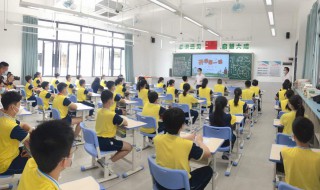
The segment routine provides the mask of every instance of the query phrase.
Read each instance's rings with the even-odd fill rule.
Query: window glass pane
[[[108,37],[112,37],[112,33],[110,32],[103,31],[101,30],[97,30],[96,28],[95,33],[96,34],[101,35],[103,36],[95,36],[95,44],[103,45],[107,46],[111,46],[112,44],[112,39],[110,38],[106,38]],[[107,37],[104,37],[105,36]]]
[[[76,76],[77,74],[78,66],[77,62],[78,64],[78,45],[76,44],[70,44],[69,47],[69,65],[68,74],[73,75],[71,76]]]
[[[123,47],[124,49],[125,45],[125,41],[124,40],[114,39],[113,40],[113,46],[118,47]],[[114,32],[113,37],[118,38],[125,39],[125,35],[123,34],[115,33]]]
[[[123,50],[121,50],[121,73],[124,77],[125,79],[126,75],[124,74],[126,74],[125,69],[125,51]]]
[[[59,72],[61,76],[66,76],[67,74],[68,57],[68,43],[60,43],[59,46],[60,44],[59,53]]]
[[[103,64],[103,74],[108,75],[106,76],[111,76],[110,63],[110,48],[104,48]]]
[[[93,46],[91,45],[81,45],[81,69],[80,74],[83,76],[92,76],[92,66],[93,50]]]
[[[55,39],[56,37],[56,31],[52,29],[48,29],[40,28],[39,26],[38,31],[38,38],[51,39]],[[55,26],[57,24],[52,22],[40,21],[39,19],[38,24],[38,25],[42,26],[51,27]]]
[[[114,65],[113,76],[117,76],[120,75],[121,59],[121,50],[119,49],[114,49]]]
[[[82,35],[82,42],[85,43],[93,43],[93,35],[83,34]],[[82,27],[82,32],[93,34],[93,30],[92,28]]]
[[[42,74],[43,60],[43,42],[44,41],[40,40],[38,42],[38,64],[37,62],[38,66],[38,72],[41,72]]]
[[[54,55],[53,42],[48,41],[44,41],[44,71],[43,75],[46,76],[52,76],[53,72],[53,57]]]
[[[63,31],[59,30],[58,33],[58,40],[72,41],[79,42],[80,42],[80,33],[73,32],[67,31]],[[77,26],[65,24],[58,24],[58,28],[63,29],[71,30],[80,31],[80,26]]]
[[[98,46],[95,49],[95,70],[94,74],[95,72],[94,76],[101,76],[101,70],[103,58],[103,48]]]

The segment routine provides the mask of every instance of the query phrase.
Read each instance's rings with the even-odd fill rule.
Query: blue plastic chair
[[[93,89],[91,88],[87,88],[88,92],[93,92]]]
[[[81,166],[81,171],[84,171],[95,168],[100,167],[103,169],[104,173],[104,177],[101,179],[96,180],[100,183],[113,179],[120,177],[116,174],[112,174],[112,169],[108,167],[108,165],[107,160],[108,160],[107,156],[112,155],[110,154],[117,152],[115,151],[101,151],[99,147],[98,136],[97,138],[96,132],[91,129],[87,128],[83,122],[81,122],[80,125],[81,128],[83,133],[84,142],[84,148],[87,153],[92,156],[92,162],[90,166]],[[104,159],[104,161],[100,160]]]
[[[188,113],[189,117],[186,117],[186,121],[187,119],[191,124],[192,129],[193,127],[193,125],[192,120],[193,116],[191,116],[190,109],[188,104],[182,104],[174,103],[173,102],[172,107],[180,108],[184,113]]]
[[[8,184],[8,180],[9,178],[13,179],[14,176],[12,175],[0,175],[0,190],[8,189],[12,189],[13,188],[13,184],[9,183]],[[2,183],[2,180],[6,180],[4,181]]]
[[[149,84],[149,88],[152,89],[150,88],[155,88],[155,85],[153,84]]]
[[[51,112],[52,110],[52,118],[55,120],[60,120],[61,118],[61,116],[59,110],[58,110],[54,108],[52,108]]]
[[[98,108],[102,108],[103,105],[102,102],[98,102],[98,106],[97,104]]]
[[[165,106],[169,106],[173,104],[171,103],[166,103],[166,101],[170,101],[174,102],[174,98],[173,98],[172,94],[166,94],[164,98],[160,99],[162,100],[162,103],[161,104]]]
[[[56,94],[57,91],[52,84],[51,86],[50,84],[49,89],[51,92],[52,93]]]
[[[276,140],[276,144],[285,145],[289,146],[290,147],[294,147],[296,146],[296,142],[294,141],[293,140],[291,136],[289,135],[288,135],[281,133],[277,133]]]
[[[204,137],[213,138],[218,138],[226,140],[224,141],[229,141],[229,146],[223,147],[218,148],[218,151],[221,152],[226,152],[228,151],[231,156],[232,150],[232,129],[229,127],[228,126],[224,127],[218,127],[206,125],[204,125],[203,128],[203,135]],[[231,172],[231,168],[232,166],[230,161],[229,160],[227,169],[225,172],[225,176],[229,176]]]
[[[142,112],[143,102],[144,101],[140,98],[135,97],[131,98],[131,101],[135,101],[138,103],[132,104],[134,107],[135,108],[131,109],[137,113],[138,112]]]
[[[188,175],[187,171],[183,170],[177,170],[165,168],[158,165],[155,160],[154,156],[148,156],[148,161],[150,173],[152,177],[153,183],[153,190],[158,190],[156,183],[156,182],[160,185],[167,189],[181,189],[190,190],[189,178]]]
[[[284,182],[279,182],[278,186],[278,190],[302,190],[298,188],[290,185]]]
[[[39,112],[43,114],[43,122],[45,120],[45,116],[46,114],[51,112],[51,110],[45,110],[44,108],[44,104],[42,98],[38,97],[36,97]],[[42,107],[42,109],[39,108]]]
[[[287,112],[281,111],[278,113],[277,119],[280,119],[282,115],[286,113]]]
[[[155,89],[153,90],[159,94],[163,94],[164,93],[164,89],[162,88],[154,88]]]
[[[70,101],[74,103],[77,103],[77,97],[74,95],[70,95],[69,98]]]
[[[26,93],[24,89],[20,89],[22,90],[20,91],[24,101],[28,107],[26,108],[29,110],[31,103],[36,102],[33,100],[27,100]]]

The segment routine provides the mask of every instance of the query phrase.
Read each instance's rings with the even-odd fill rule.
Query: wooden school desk
[[[101,187],[97,181],[91,176],[89,176],[81,179],[80,179],[68,182],[60,185],[61,190],[101,190],[106,188],[101,188]]]
[[[136,151],[142,151],[137,149],[139,149],[136,144],[136,136],[135,138],[136,133],[138,133],[139,128],[145,125],[146,125],[146,123],[134,120],[129,118],[125,116],[120,116],[124,119],[127,120],[128,124],[128,126],[125,126],[126,130],[133,130],[133,142],[132,146],[137,150],[133,150],[132,153],[132,157],[131,159],[132,169],[126,172],[122,175],[124,178],[128,177],[128,176],[133,174],[144,169],[144,167],[142,166],[136,166],[136,162],[135,159],[136,155]]]

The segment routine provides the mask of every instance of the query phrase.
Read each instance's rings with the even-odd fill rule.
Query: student
[[[188,77],[187,76],[183,76],[182,78],[183,82],[179,84],[181,85],[179,86],[180,90],[184,91],[183,90],[183,85],[186,83],[188,83]],[[190,85],[191,89],[190,91],[194,91],[193,87]]]
[[[1,63],[0,61],[0,76],[1,76],[7,73],[9,68],[9,64],[6,62],[2,61]]]
[[[295,119],[295,118],[300,117],[298,116],[304,117],[305,110],[303,105],[302,104],[302,98],[298,95],[293,95],[289,100],[288,106],[291,111],[282,115],[280,119],[280,124],[284,127],[283,129],[283,133],[288,135],[292,135],[292,124]]]
[[[110,109],[114,102],[112,97],[114,97],[112,92],[108,90],[104,90],[101,94],[101,100],[103,104],[102,108],[98,110],[97,114],[97,118],[95,128],[98,138],[99,145],[101,151],[116,151],[118,152],[111,157],[111,161],[114,162],[125,157],[126,155],[130,153],[132,149],[132,145],[126,142],[119,140],[115,138],[116,136],[117,126],[127,126],[128,122]]]
[[[137,87],[138,93],[138,98],[141,98],[143,102],[143,105],[147,105],[145,104],[149,101],[148,99],[148,95],[149,91],[150,90],[146,89],[147,85],[147,81],[146,80],[142,80],[139,82],[139,86]]]
[[[107,86],[107,81],[105,79],[105,75],[102,75],[101,78],[100,82],[100,86],[102,86],[104,88],[108,87]]]
[[[202,69],[200,68],[197,69],[196,82],[195,80],[196,84],[196,89],[197,89],[202,85],[202,81],[205,77],[206,76],[202,73]]]
[[[169,104],[174,102],[176,95],[178,95],[179,91],[175,88],[175,80],[172,79],[168,81],[167,84],[166,94],[171,94],[173,98],[173,101],[167,101],[165,102]]]
[[[117,102],[119,102],[123,104],[125,104],[125,99],[124,99],[118,94],[114,93],[115,89],[115,82],[111,81],[106,82],[108,90],[112,92],[113,94],[114,103],[113,104],[110,108],[111,111],[113,111],[119,115],[126,115],[126,113],[125,109],[118,109],[117,106]]]
[[[54,77],[56,77],[51,81],[51,85],[54,87],[54,92],[55,94],[58,93],[57,88],[58,83],[59,85],[59,80],[58,79],[60,75],[59,73],[55,73]]]
[[[40,72],[36,72],[34,75],[33,83],[32,84],[35,89],[40,88],[41,88],[42,79],[41,74]]]
[[[94,93],[98,93],[99,88],[100,90],[104,90],[104,88],[102,85],[101,87],[100,78],[96,77],[93,82],[91,86],[92,89]]]
[[[243,101],[240,100],[242,94],[242,90],[240,88],[236,88],[234,91],[234,99],[229,100],[228,105],[229,103],[230,110],[230,114],[234,115],[237,114],[245,114],[247,111],[247,104]]]
[[[207,77],[206,79],[205,77],[202,82],[202,86],[198,89],[199,97],[202,98],[206,98],[207,102],[207,106],[209,109],[209,113],[212,113],[213,109],[213,105],[211,101],[211,97],[213,93],[211,89],[207,87],[208,81]],[[201,115],[203,112],[204,111],[201,111]]]
[[[245,88],[246,89],[242,90],[242,100],[254,100],[255,94],[255,92],[250,88],[251,86],[251,81],[247,80],[246,82],[245,80]]]
[[[75,150],[76,152],[77,147],[72,147],[73,143],[74,135],[72,129],[69,124],[61,120],[52,120],[41,124],[31,133],[30,138],[30,149],[32,156],[28,161],[24,169],[18,185],[18,190],[50,190],[56,190],[60,189],[58,181],[60,177],[62,171],[71,166],[73,161]]]
[[[215,84],[214,87],[214,92],[217,93],[221,93],[223,96],[226,91],[227,93],[227,89],[222,83],[222,79],[218,79],[217,82],[216,86]]]
[[[62,82],[57,85],[57,86],[59,93],[60,94],[57,94],[53,101],[52,107],[56,109],[60,112],[60,116],[62,120],[64,120],[70,124],[71,125],[76,125],[75,132],[75,137],[77,138],[79,135],[81,129],[80,126],[81,121],[82,123],[82,118],[80,117],[71,117],[68,112],[70,108],[70,110],[77,110],[77,106],[76,104],[71,102],[67,97],[68,94],[67,89],[67,84]]]
[[[224,111],[227,105],[228,101],[224,96],[220,96],[216,98],[215,103],[215,111],[209,115],[209,117],[210,125],[216,127],[230,127],[232,130],[236,128],[235,127],[234,125],[236,121],[236,117],[233,115],[225,113],[225,111]],[[232,137],[231,141],[232,143],[231,150],[233,149],[235,141],[236,141],[236,137],[232,131]],[[225,152],[224,152],[222,156],[222,159],[227,160],[229,159],[229,151]],[[225,140],[223,144],[222,143],[222,147],[225,147],[230,146],[229,140]]]
[[[115,92],[116,94],[120,94],[122,96],[120,97],[125,97],[125,92],[126,94],[127,90],[124,86],[123,83],[123,79],[121,78],[119,78],[115,80],[115,83],[116,87]]]
[[[3,94],[1,100],[3,107],[3,114],[0,118],[1,127],[0,128],[0,175],[6,175],[21,174],[27,162],[28,158],[26,152],[19,148],[20,144],[21,143],[28,147],[29,132],[33,129],[29,125],[21,123],[15,119],[16,116],[19,111],[20,107],[21,95],[17,92],[11,91]]]
[[[78,102],[91,107],[93,108],[95,107],[94,104],[91,103],[87,101],[87,95],[90,96],[92,95],[92,93],[85,89],[85,80],[83,79],[82,78],[79,82],[80,87],[77,92],[77,100]],[[93,121],[94,121],[94,117],[93,115],[94,109],[93,109],[89,111],[89,116],[87,118],[88,120]]]
[[[75,82],[76,88],[80,88],[80,83],[79,85],[80,79],[83,77],[81,75],[77,75],[76,78]]]
[[[42,81],[41,87],[44,89],[40,92],[39,96],[42,100],[44,105],[43,109],[40,105],[39,108],[42,109],[47,110],[51,110],[50,106],[49,105],[49,101],[53,99],[55,96],[55,94],[52,94],[48,92],[49,88],[49,82],[45,81],[43,83]],[[50,111],[50,118],[52,117],[52,113]]]
[[[28,74],[25,78],[26,82],[27,82],[25,86],[26,98],[26,99],[30,101],[35,101],[33,102],[32,103],[32,107],[36,107],[37,105],[36,97],[35,97],[33,92],[34,88],[32,84],[32,77],[29,75]]]
[[[185,119],[184,114],[182,110],[178,108],[173,108],[166,111],[163,116],[163,121],[165,126],[166,134],[162,134],[158,135],[154,138],[154,142],[156,155],[156,163],[161,166],[166,168],[173,169],[184,170],[188,172],[189,180],[190,185],[191,189],[201,190],[205,189],[205,188],[211,179],[213,174],[213,169],[209,166],[205,166],[191,171],[191,169],[189,160],[192,159],[197,160],[206,159],[212,156],[211,155],[209,148],[203,143],[203,139],[201,135],[193,136],[191,140],[185,139],[180,137],[180,133],[183,128]],[[166,189],[156,182],[157,188],[160,189]],[[194,138],[195,142],[192,141]]]
[[[71,82],[71,75],[67,75],[66,77],[66,81],[67,87],[68,95],[72,95],[73,93],[74,86]]]
[[[148,98],[149,102],[144,105],[143,109],[141,114],[144,116],[154,117],[156,120],[157,126],[156,126],[158,133],[162,132],[164,131],[164,127],[162,122],[159,122],[159,120],[162,116],[166,109],[159,105],[158,93],[151,91],[150,93],[149,91]],[[152,134],[156,134],[156,132],[154,128],[145,128],[141,127],[140,130],[142,132]]]
[[[190,89],[190,86],[187,82],[185,85],[184,83],[183,90],[184,88],[183,94],[180,94],[179,97],[179,103],[182,104],[188,104],[190,111],[191,117],[193,117],[193,119],[192,123],[194,124],[199,115],[197,111],[193,110],[192,109],[192,104],[194,103],[198,103],[198,99],[197,99],[193,96],[188,93]],[[189,113],[185,113],[185,117],[189,117]]]
[[[159,79],[156,87],[158,88],[162,88],[165,89],[166,85],[164,83],[164,79],[165,78],[161,77]]]
[[[261,91],[259,86],[258,85],[258,80],[254,79],[252,82],[252,86],[250,88],[255,94],[255,96],[257,96],[261,97]],[[261,112],[261,102],[262,101],[258,100],[258,112]]]
[[[294,91],[292,90],[287,90],[285,94],[284,93],[285,99],[281,101],[280,100],[279,106],[281,109],[281,111],[288,112],[290,112],[290,110],[288,106],[288,102],[290,98],[294,95]]]
[[[296,142],[297,146],[292,148],[286,147],[281,150],[281,159],[284,165],[285,177],[285,182],[300,189],[312,190],[316,190],[320,189],[320,153],[312,151],[309,146],[309,142],[310,142],[314,135],[314,126],[312,122],[308,119],[303,117],[299,117],[294,120],[292,125],[293,137],[294,141]]]
[[[1,95],[5,93],[6,92],[6,88],[4,83],[3,80],[0,80],[0,97],[1,99]]]
[[[6,87],[8,90],[15,89],[16,89],[16,87],[13,83],[14,79],[14,75],[12,73],[8,73],[7,75],[7,79],[5,83]]]
[[[277,100],[281,101],[285,99],[284,93],[285,94],[287,90],[291,89],[292,84],[291,83],[289,80],[285,80],[282,85],[282,87],[278,93],[276,95],[275,100]]]

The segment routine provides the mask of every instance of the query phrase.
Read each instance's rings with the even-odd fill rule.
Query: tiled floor
[[[254,189],[265,190],[269,190],[273,188],[272,180],[273,174],[273,164],[268,161],[271,145],[274,141],[275,135],[275,130],[272,125],[273,119],[275,116],[275,111],[273,110],[274,100],[274,95],[280,86],[279,84],[273,83],[265,83],[260,85],[266,92],[263,97],[263,113],[252,129],[253,134],[250,140],[246,140],[242,159],[237,167],[232,167],[231,175],[228,177],[224,176],[224,172],[226,168],[227,164],[221,160],[221,153],[217,153],[217,167],[219,174],[217,182],[217,190],[230,190],[234,189],[241,190],[249,190]],[[103,186],[110,190],[148,190],[152,189],[152,183],[147,162],[147,157],[155,152],[153,148],[149,148],[137,154],[137,162],[145,167],[143,170],[125,179],[122,178],[116,179],[103,183]],[[71,168],[66,169],[62,174],[60,181],[61,183],[81,178],[87,176],[93,176],[94,178],[98,178],[102,176],[102,170],[97,169],[81,172],[80,166],[90,164],[91,158],[84,150],[82,146],[76,152],[74,163]],[[124,161],[121,160],[115,164],[113,169],[117,173],[121,174],[130,169],[130,165]],[[23,120],[36,126],[35,119],[42,119],[41,115],[36,116],[27,117]],[[94,129],[94,122],[86,122],[87,126]],[[197,163],[193,162],[191,166],[194,168],[205,163]],[[132,142],[132,137],[128,137],[125,141]],[[211,185],[208,185],[207,190],[211,190]]]

